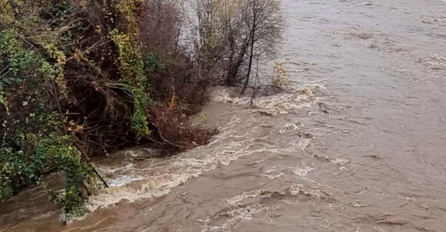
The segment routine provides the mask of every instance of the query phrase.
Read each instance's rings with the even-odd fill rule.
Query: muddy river
[[[213,101],[202,110],[207,119],[200,122],[219,128],[220,132],[209,145],[197,148],[171,158],[131,162],[135,154],[151,154],[149,148],[121,152],[122,161],[101,164],[100,168],[112,186],[89,200],[88,207],[92,213],[73,221],[65,228],[58,222],[59,214],[35,188],[26,191],[0,207],[0,231],[35,232],[61,231],[141,232],[273,231],[334,232],[446,231],[446,2],[432,0],[283,0],[283,9],[288,25],[279,57],[294,83],[287,92],[272,96],[259,98],[254,101],[255,108],[249,108],[249,99],[236,97],[228,90],[218,88],[213,95]],[[203,117],[197,116],[197,124]]]

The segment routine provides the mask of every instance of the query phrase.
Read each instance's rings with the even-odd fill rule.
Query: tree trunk
[[[240,94],[243,95],[246,91],[247,88],[250,80],[251,70],[252,72],[252,66],[254,54],[255,33],[256,29],[256,16],[254,13],[253,23],[251,33],[250,53],[248,68],[248,71],[246,79]]]
[[[237,82],[236,78],[238,74],[240,67],[242,64],[244,60],[244,58],[250,42],[249,41],[245,43],[244,43],[242,48],[240,52],[236,58],[237,59],[229,64],[231,64],[229,70],[227,77],[226,76],[227,85],[231,86],[232,85],[236,82]]]

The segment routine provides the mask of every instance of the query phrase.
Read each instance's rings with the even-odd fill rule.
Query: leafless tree
[[[200,41],[199,45],[202,63],[206,61],[206,67],[211,68],[218,66],[223,73],[223,80],[228,86],[243,83],[241,94],[244,94],[251,79],[253,63],[253,59],[267,59],[273,56],[277,44],[279,43],[284,26],[280,6],[280,0],[197,0],[197,5],[196,9],[198,18],[198,24]],[[214,70],[212,74],[219,73]]]
[[[141,14],[140,23],[140,37],[144,44],[145,53],[162,53],[168,51],[174,51],[178,49],[178,42],[180,35],[183,15],[178,0],[144,0],[144,10]]]
[[[247,72],[244,84],[240,94],[244,94],[248,86],[251,77],[253,61],[254,57],[265,58],[274,54],[275,48],[279,41],[282,29],[283,29],[283,20],[281,15],[279,2],[272,0],[247,0],[244,7],[245,8],[244,21],[246,29],[245,35],[246,33],[249,38],[247,43],[249,47]]]

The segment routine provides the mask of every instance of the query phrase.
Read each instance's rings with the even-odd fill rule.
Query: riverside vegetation
[[[283,27],[279,0],[198,0],[192,4],[192,12],[184,11],[184,3],[175,0],[38,0],[0,0],[0,204],[28,186],[40,185],[60,207],[65,215],[79,215],[83,213],[85,200],[101,186],[101,179],[89,159],[139,144],[149,144],[165,150],[168,155],[208,142],[215,131],[205,128],[193,127],[187,123],[187,116],[194,114],[205,101],[209,88],[218,85],[239,86],[243,94],[248,89],[258,90],[251,79],[254,60],[272,58]],[[49,185],[46,176],[55,172],[64,175],[65,189],[60,191]],[[187,20],[191,17],[197,20]]]

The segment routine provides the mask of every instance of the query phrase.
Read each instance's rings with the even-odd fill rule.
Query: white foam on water
[[[98,194],[90,197],[86,205],[88,211],[93,212],[100,208],[104,208],[115,205],[123,201],[132,202],[139,200],[160,197],[169,193],[174,188],[185,183],[192,178],[195,178],[220,166],[227,166],[241,157],[263,152],[288,152],[303,151],[312,143],[312,139],[302,139],[287,146],[273,147],[257,142],[258,136],[253,136],[259,128],[254,126],[240,132],[240,126],[251,123],[256,124],[258,119],[253,115],[242,119],[235,114],[223,128],[219,128],[220,132],[209,144],[191,150],[177,156],[151,162],[135,164],[129,164],[123,167],[115,168],[100,167],[101,171],[109,177],[110,188],[100,190]],[[318,86],[314,85],[294,89],[278,95],[262,97],[254,100],[256,108],[253,112],[267,112],[272,115],[283,114],[302,107],[309,107],[315,103],[313,93]],[[232,97],[229,92],[224,89],[219,91],[213,100],[232,104],[249,104],[251,98],[241,97]],[[288,124],[282,129],[291,132],[299,129],[303,125],[293,124]],[[265,173],[271,179],[280,178],[285,173]],[[251,197],[258,193],[246,193],[242,198]],[[229,204],[236,203],[238,198],[228,200]],[[295,171],[303,175],[311,170]]]
[[[276,95],[268,96],[264,96],[253,99],[249,97],[238,97],[228,91],[230,90],[224,89],[218,90],[216,96],[212,97],[214,102],[221,102],[228,103],[236,105],[249,105],[252,101],[253,108],[255,108],[255,111],[263,113],[274,116],[283,114],[287,114],[297,109],[309,108],[319,101],[319,99],[314,97],[314,91],[320,88],[323,88],[323,86],[319,84],[310,84],[312,85],[299,86]]]
[[[225,200],[228,204],[233,205],[237,205],[243,201],[244,200],[250,198],[256,198],[260,196],[264,191],[262,190],[253,190],[255,191],[245,192],[241,194]]]
[[[109,181],[108,184],[111,187],[121,187],[137,181],[143,180],[144,178],[140,176],[128,175],[119,175],[119,176]]]
[[[266,172],[265,170],[265,175],[263,176],[265,176],[271,180],[273,180],[281,177],[285,175],[285,173],[283,172],[278,171],[274,170],[267,170]]]
[[[301,130],[302,125],[299,125],[295,123],[287,123],[283,128],[279,130],[280,135],[281,134],[284,134],[293,132]]]
[[[301,177],[305,177],[311,172],[315,170],[313,167],[306,166],[308,167],[299,167],[295,168],[292,172],[294,175]]]
[[[198,177],[202,174],[213,170],[220,166],[228,165],[237,160],[243,156],[248,156],[258,152],[263,152],[267,150],[261,146],[252,147],[256,138],[248,134],[254,132],[255,128],[250,129],[253,131],[247,131],[240,140],[234,139],[234,130],[242,121],[235,115],[225,127],[221,129],[221,133],[215,137],[213,141],[207,145],[193,149],[187,152],[174,157],[168,158],[162,162],[154,162],[150,163],[145,167],[130,165],[120,168],[103,168],[105,173],[115,176],[109,179],[110,188],[100,190],[98,194],[90,197],[86,205],[88,211],[93,212],[100,208],[103,208],[115,205],[123,201],[134,202],[141,199],[155,198],[168,194],[173,188],[183,184],[192,178]],[[73,219],[80,220],[84,217]],[[229,137],[232,141],[226,141]],[[120,173],[126,173],[122,176]]]
[[[308,188],[300,184],[299,185],[295,185],[290,187],[290,192],[292,196],[298,196],[299,194],[303,194],[307,196],[309,196],[316,199],[320,199],[324,197],[332,197],[332,195],[326,192],[322,191],[318,189],[312,188]]]

